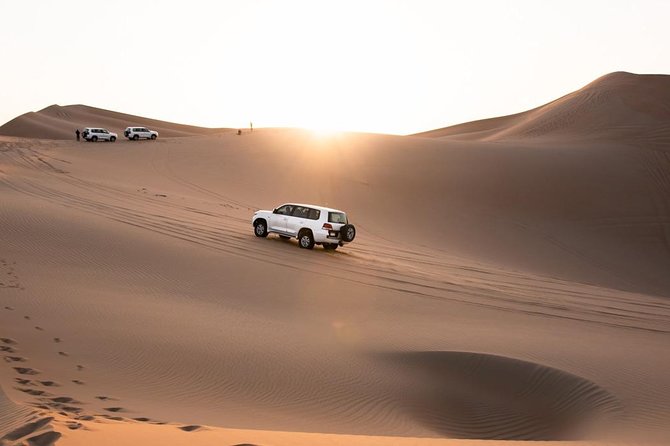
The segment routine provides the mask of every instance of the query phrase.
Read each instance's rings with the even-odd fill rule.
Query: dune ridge
[[[124,129],[129,126],[146,126],[159,132],[162,137],[179,137],[199,135],[205,135],[229,131],[231,129],[219,128],[209,128],[180,124],[143,117],[82,105],[72,105],[62,106],[54,104],[36,112],[29,112],[19,116],[0,126],[0,135],[19,137],[61,140],[70,140],[74,138],[74,133],[77,128],[81,130],[86,127],[103,127],[122,136]]]
[[[670,143],[670,75],[642,75],[623,72],[615,72],[603,76],[574,92],[534,109],[516,114],[466,123],[416,134],[420,136],[436,138],[451,138],[482,141],[492,141],[554,137],[588,140],[616,140],[621,139],[650,147],[664,147]]]

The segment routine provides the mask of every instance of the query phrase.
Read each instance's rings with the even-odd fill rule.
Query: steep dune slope
[[[546,143],[539,149],[534,145],[442,141],[423,138],[370,135],[344,135],[323,139],[298,130],[268,130],[241,137],[232,135],[214,139],[182,140],[151,147],[154,168],[198,192],[201,188],[255,208],[268,208],[286,201],[319,202],[348,210],[362,228],[407,250],[418,244],[459,256],[528,271],[631,290],[670,294],[670,279],[665,272],[670,266],[670,210],[663,206],[667,192],[664,179],[670,178],[670,161],[651,160],[651,154],[622,144],[563,145]],[[128,172],[126,156],[137,156],[125,152],[100,154],[100,158],[86,160],[94,171],[105,165],[114,168],[109,173]],[[151,164],[138,159],[133,162],[138,166]]]
[[[587,140],[623,140],[647,145],[658,146],[670,144],[670,75],[640,75],[623,72],[616,72],[601,77],[577,91],[535,109],[513,115],[477,121],[426,132],[416,135],[428,137],[449,137],[482,140],[500,140],[545,137]]]
[[[120,135],[128,125],[149,126],[152,130],[156,130],[164,137],[190,136],[217,133],[227,129],[213,129],[179,124],[142,117],[81,105],[70,105],[66,106],[52,105],[37,112],[28,112],[6,123],[0,127],[0,135],[32,138],[55,139],[72,139],[76,128],[82,129],[86,127],[103,127]]]

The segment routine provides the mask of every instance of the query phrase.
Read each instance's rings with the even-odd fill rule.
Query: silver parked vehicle
[[[158,136],[158,132],[150,130],[145,127],[127,127],[124,132],[124,136],[131,140],[148,139],[155,140]]]
[[[117,138],[117,134],[109,131],[103,128],[92,128],[86,127],[82,133],[82,137],[87,141],[93,142],[102,141],[106,141],[115,142]]]

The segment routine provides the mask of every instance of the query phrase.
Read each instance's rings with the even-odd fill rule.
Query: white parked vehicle
[[[124,136],[131,140],[148,139],[155,140],[158,136],[158,132],[150,130],[145,127],[127,127],[124,132]]]
[[[306,249],[312,249],[315,244],[323,245],[324,249],[335,250],[339,246],[352,242],[357,234],[354,226],[348,222],[346,213],[340,210],[320,206],[305,204],[284,204],[271,211],[265,210],[260,210],[254,213],[252,220],[255,236],[260,237],[266,237],[270,233],[276,233],[283,239],[297,238],[299,246]]]
[[[106,141],[115,142],[117,138],[117,134],[109,131],[103,128],[90,128],[86,127],[82,133],[82,137],[87,141],[97,142],[98,141]]]

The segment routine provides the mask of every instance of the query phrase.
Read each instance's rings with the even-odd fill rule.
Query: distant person
[[[241,129],[238,129],[237,134],[238,136],[242,134],[242,133]]]
[[[254,123],[250,122],[250,131],[253,132],[253,124]]]
[[[79,143],[80,139],[80,130],[78,129],[77,128],[75,133],[76,135],[76,139]]]

